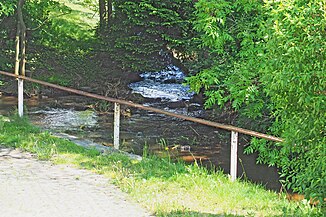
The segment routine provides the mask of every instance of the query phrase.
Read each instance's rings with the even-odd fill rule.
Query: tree
[[[271,143],[253,138],[252,144],[248,147],[247,152],[251,153],[255,151],[259,153],[258,162],[276,166],[280,168],[281,178],[285,187],[304,194],[309,197],[323,199],[326,194],[325,172],[326,168],[326,139],[325,135],[326,117],[326,98],[325,91],[326,87],[325,70],[326,63],[325,58],[326,36],[325,27],[326,21],[324,8],[325,2],[317,0],[302,1],[298,0],[271,1],[221,0],[215,1],[199,0],[196,6],[196,29],[200,33],[203,46],[208,48],[217,57],[213,66],[202,71],[188,80],[191,86],[196,92],[204,88],[207,99],[206,106],[231,104],[233,108],[240,111],[250,117],[260,118],[267,113],[272,123],[268,131],[285,139],[284,143]]]
[[[325,73],[326,65],[326,34],[325,30],[326,24],[325,10],[326,2],[317,0],[304,1],[296,0],[297,1],[267,2],[265,6],[269,9],[269,16],[261,30],[265,35],[264,52],[257,52],[260,57],[260,80],[263,84],[265,93],[270,99],[272,109],[272,114],[275,119],[271,131],[276,134],[282,136],[285,140],[284,144],[253,145],[254,150],[265,148],[262,153],[265,162],[276,165],[282,169],[282,175],[284,183],[287,187],[311,197],[323,200],[326,194],[326,146],[325,128],[326,124],[326,77]]]
[[[99,0],[99,9],[100,25],[99,23],[100,32],[102,32],[109,29],[110,27],[110,23],[112,18],[113,12],[113,5],[112,0]]]
[[[58,18],[65,14],[72,12],[65,6],[56,1],[49,0],[45,1],[33,0],[29,0],[24,2],[22,13],[20,17],[24,18],[24,22],[28,28],[26,29],[26,46],[29,52],[27,59],[30,59],[30,68],[37,68],[35,67],[45,65],[41,63],[44,55],[39,55],[40,48],[44,49],[48,47],[55,48],[65,49],[67,50],[72,47],[77,51],[76,47],[81,49],[85,47],[85,41],[82,45],[82,41],[70,36],[80,36],[66,30],[67,25],[63,25],[62,20],[52,18]],[[18,22],[17,9],[19,0],[5,0],[1,1],[0,30],[0,68],[3,70],[12,71],[16,67],[16,74],[19,66],[23,69],[23,61],[20,61],[23,55],[18,55],[16,63],[14,60],[16,59],[15,53],[15,39],[20,38],[21,34],[19,33],[17,38],[17,27],[22,27]],[[21,52],[23,44],[21,42],[25,40],[20,40],[20,42],[16,43]],[[76,30],[75,26],[73,27],[69,26],[70,29]]]
[[[236,110],[241,109],[241,113],[245,114],[250,117],[261,117],[266,109],[265,97],[262,90],[261,82],[259,82],[259,66],[256,65],[257,57],[255,52],[259,49],[259,43],[263,40],[258,29],[265,18],[263,4],[262,2],[237,0],[227,1],[226,0],[212,1],[200,0],[196,5],[196,12],[195,29],[198,31],[201,43],[201,48],[209,51],[211,55],[211,64],[204,68],[194,76],[189,78],[188,82],[193,90],[197,92],[204,90],[204,93],[207,98],[205,104],[207,108],[217,105],[222,107],[227,105]]]
[[[111,22],[109,31],[103,37],[105,42],[108,43],[106,47],[112,52],[116,53],[115,57],[123,64],[125,68],[131,68],[136,71],[141,70],[151,70],[160,69],[166,66],[166,62],[160,53],[165,52],[171,48],[179,50],[185,50],[184,47],[188,44],[191,39],[193,30],[191,21],[194,8],[192,0],[183,0],[173,1],[169,0],[159,1],[148,0],[126,1],[116,0],[113,2],[114,8],[114,15]]]
[[[26,26],[23,17],[23,6],[25,2],[25,0],[19,0],[17,6],[17,23],[16,44],[16,51],[15,70],[15,74],[17,75],[21,75],[25,76],[26,53]],[[20,72],[19,74],[19,70],[20,68]]]

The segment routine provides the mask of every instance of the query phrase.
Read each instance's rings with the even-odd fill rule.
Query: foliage
[[[98,4],[98,0],[83,0],[80,4],[88,8],[90,8],[93,10],[91,11],[98,12],[99,9]]]
[[[58,1],[52,0],[46,1],[30,0],[25,2],[23,10],[24,18],[27,28],[27,50],[28,60],[31,60],[35,57],[29,51],[35,51],[34,46],[45,46],[61,50],[70,50],[80,52],[80,50],[89,50],[89,46],[88,44],[94,37],[94,31],[91,30],[95,25],[89,21],[93,13],[89,11],[83,11],[73,10]],[[1,11],[0,14],[0,25],[1,29],[0,34],[2,36],[0,39],[0,47],[3,51],[0,56],[0,64],[3,69],[7,68],[8,63],[13,56],[14,38],[16,31],[16,19],[13,13],[14,11],[12,7],[11,13],[5,11],[3,16],[6,22],[1,22]],[[3,4],[7,2],[14,2],[6,0]],[[83,16],[80,15],[82,12]]]
[[[326,113],[325,102],[325,46],[325,3],[316,0],[307,2],[298,0],[292,1],[254,1],[240,0],[226,1],[222,0],[216,1],[200,0],[196,6],[197,11],[196,28],[201,34],[202,45],[210,48],[210,52],[219,55],[213,66],[202,71],[188,80],[192,88],[198,92],[204,89],[207,98],[206,106],[210,107],[216,104],[223,106],[230,104],[233,108],[250,117],[256,118],[268,114],[273,122],[270,132],[283,138],[285,142],[277,144],[254,140],[251,146],[247,150],[248,154],[258,150],[260,155],[257,161],[278,166],[281,170],[281,177],[285,186],[293,190],[321,200],[326,196],[325,173],[326,169],[325,128]]]
[[[91,11],[82,11],[77,9],[73,9],[63,4],[53,0],[49,1],[31,1],[28,5],[27,3],[25,11],[29,14],[25,14],[27,25],[30,29],[29,34],[31,43],[58,49],[59,50],[89,50],[88,42],[93,39],[94,33],[91,29],[93,28],[90,17],[92,16]]]
[[[270,8],[270,15],[262,29],[267,38],[265,46],[266,50],[262,55],[261,66],[261,81],[265,87],[264,90],[271,100],[273,109],[273,115],[276,119],[272,127],[272,132],[283,137],[286,142],[272,146],[267,146],[264,154],[276,149],[277,156],[276,160],[273,155],[269,155],[263,161],[273,163],[282,168],[285,185],[295,191],[304,193],[313,197],[318,197],[321,201],[326,195],[326,150],[325,146],[326,142],[325,132],[326,120],[326,81],[325,72],[326,60],[325,43],[326,33],[325,2],[312,0],[307,4],[301,1],[288,1],[280,3],[267,2],[266,7]]]
[[[57,2],[51,0],[49,1],[43,1],[31,0],[25,2],[23,9],[24,17],[24,21],[27,27],[27,51],[31,45],[35,43],[39,43],[43,37],[42,33],[48,29],[50,25],[50,23],[48,19],[49,11],[52,7],[57,7]],[[3,2],[6,3],[8,9],[11,4],[10,10],[7,10],[8,13],[4,13],[2,17],[0,13],[0,51],[1,49],[0,58],[0,65],[1,69],[6,70],[12,70],[14,61],[14,48],[15,48],[14,44],[17,24],[16,25],[15,7],[18,1],[9,1],[7,0]],[[27,60],[29,57],[28,50],[27,52]]]
[[[134,70],[150,70],[165,67],[167,60],[164,54],[162,56],[162,50],[167,53],[167,49],[173,49],[182,50],[191,39],[192,33],[192,13],[194,9],[192,0],[164,1],[143,0],[131,1],[125,1],[115,0],[114,5],[115,11],[112,23],[107,33],[103,33],[105,42],[109,45],[107,47],[112,52],[116,53],[115,58],[123,64],[126,68],[130,68]]]
[[[1,22],[1,17],[4,16],[8,16],[14,13],[15,7],[16,2],[13,0],[2,0],[0,3],[0,20]]]
[[[2,0],[0,3],[0,69],[4,70],[10,68],[9,60],[10,52],[7,48],[8,44],[10,47],[13,43],[8,42],[9,35],[8,37],[8,25],[10,25],[10,22],[8,22],[8,17],[13,15],[15,10],[16,5],[16,1],[12,0]]]
[[[97,65],[98,61],[89,63],[86,59],[93,58],[94,54],[90,54],[92,47],[96,42],[94,39],[95,28],[96,19],[91,19],[92,11],[77,7],[70,8],[57,1],[43,1],[31,0],[25,2],[23,11],[27,29],[27,64],[28,76],[64,85],[78,84],[85,85],[81,81],[83,76],[91,77],[93,71],[100,69]],[[14,41],[16,25],[16,17],[12,14],[5,17],[6,21],[0,24],[0,36],[0,54],[0,67],[2,70],[11,71],[13,67],[15,50]],[[33,90],[35,85],[28,83],[27,88],[31,85]]]
[[[210,50],[211,53],[215,54],[213,66],[202,70],[193,77],[188,78],[188,82],[193,90],[199,92],[204,88],[207,99],[205,103],[206,107],[211,107],[216,104],[221,107],[231,102],[232,108],[236,109],[245,108],[242,112],[251,117],[263,116],[261,112],[265,107],[265,99],[262,93],[260,84],[258,81],[258,72],[251,63],[255,61],[252,55],[260,38],[257,30],[264,17],[261,14],[263,10],[263,4],[259,1],[248,1],[244,0],[224,1],[209,1],[201,0],[196,5],[196,16],[195,27],[201,34],[202,47]]]
[[[104,155],[94,149],[85,149],[66,140],[57,138],[30,125],[27,120],[16,117],[9,122],[5,122],[0,133],[0,145],[22,148],[37,154],[40,159],[50,159],[57,163],[75,164],[80,167],[92,170],[107,176],[124,191],[128,192],[131,196],[157,216],[206,216],[208,212],[213,216],[219,215],[230,216],[320,216],[323,211],[319,208],[312,208],[302,202],[296,203],[291,203],[286,200],[284,195],[279,196],[274,192],[266,191],[262,187],[246,182],[236,181],[232,182],[221,172],[210,171],[197,165],[187,165],[182,162],[174,162],[170,159],[160,158],[153,156],[144,156],[141,161],[134,160],[121,153],[109,153]]]

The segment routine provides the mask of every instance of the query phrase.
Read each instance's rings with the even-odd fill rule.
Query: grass
[[[70,164],[82,168],[88,169],[106,176],[116,185],[129,194],[143,206],[158,216],[322,216],[322,211],[320,207],[310,207],[306,202],[289,202],[285,199],[285,195],[279,195],[274,192],[266,190],[262,187],[248,182],[239,181],[231,182],[227,177],[219,171],[210,171],[197,165],[187,165],[182,162],[174,162],[167,158],[160,158],[153,156],[144,156],[142,161],[133,160],[122,154],[117,153],[108,155],[104,155],[95,150],[84,149],[66,140],[57,138],[46,132],[42,132],[37,128],[29,124],[28,120],[15,117],[11,118],[0,116],[0,146],[13,147],[36,153],[40,160],[50,160],[58,164]]]
[[[54,0],[57,2],[56,6],[49,9],[49,19],[51,22],[50,26],[46,33],[42,33],[39,43],[47,47],[54,48],[58,50],[65,51],[86,52],[93,49],[94,44],[96,44],[95,30],[99,21],[99,18],[96,12],[92,11],[90,8],[85,6],[82,1],[60,0]]]
[[[99,21],[99,15],[88,7],[84,7],[86,6],[82,4],[82,1],[62,0],[56,0],[59,2],[65,5],[70,8],[73,12],[73,17],[74,19],[70,21],[80,23],[81,26],[87,26],[91,28],[95,28]]]

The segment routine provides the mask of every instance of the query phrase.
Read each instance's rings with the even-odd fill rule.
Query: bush
[[[268,131],[277,136],[284,138],[284,142],[277,144],[259,140],[254,140],[246,153],[259,152],[258,162],[275,165],[281,169],[281,178],[286,187],[310,197],[322,199],[326,194],[325,176],[326,166],[325,130],[326,120],[326,100],[325,58],[326,36],[324,10],[325,4],[317,0],[305,1],[297,0],[276,2],[272,1],[260,2],[239,0],[227,1],[221,0],[215,1],[200,0],[197,4],[197,14],[196,29],[201,33],[202,44],[210,49],[211,53],[217,54],[219,58],[215,60],[214,66],[204,70],[188,80],[192,88],[198,92],[204,89],[207,98],[206,106],[210,107],[216,104],[223,106],[227,104],[251,118],[260,118],[267,113],[273,122]]]
[[[265,88],[266,95],[270,97],[275,121],[271,129],[272,132],[284,138],[285,142],[276,146],[268,146],[265,151],[270,152],[276,149],[278,157],[275,164],[282,169],[282,177],[285,185],[295,191],[300,192],[312,197],[318,197],[322,200],[326,193],[325,173],[326,169],[326,139],[325,135],[326,117],[326,96],[324,92],[326,88],[325,69],[326,64],[325,60],[326,56],[325,50],[326,44],[325,40],[326,36],[325,27],[326,20],[323,16],[324,12],[320,1],[311,1],[307,4],[302,1],[291,1],[279,3],[269,3],[265,6],[272,9],[269,12],[270,16],[265,25],[262,29],[268,37],[264,45],[266,49],[261,55],[261,81]],[[271,162],[271,155],[264,161]]]

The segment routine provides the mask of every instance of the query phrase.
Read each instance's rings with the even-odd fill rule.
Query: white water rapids
[[[158,71],[160,72],[145,72],[139,75],[144,79],[138,82],[132,83],[128,86],[133,90],[133,93],[137,93],[141,94],[144,98],[159,98],[165,101],[169,101],[174,102],[182,100],[188,100],[192,98],[195,93],[191,92],[189,86],[182,84],[184,80],[185,76],[183,72],[179,68],[175,66],[168,66],[166,70]]]

